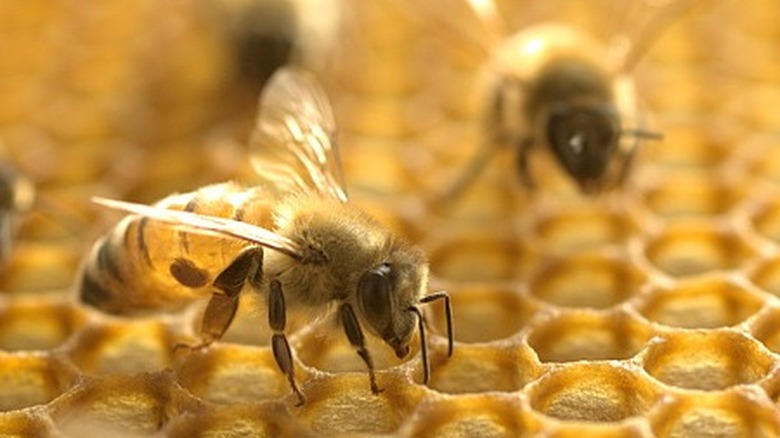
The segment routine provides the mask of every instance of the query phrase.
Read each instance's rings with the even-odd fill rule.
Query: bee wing
[[[614,14],[609,14],[620,22],[615,26],[617,30],[612,42],[612,60],[615,72],[620,73],[630,72],[642,58],[647,51],[669,25],[686,13],[695,5],[702,2],[698,0],[636,0],[629,2],[618,0],[613,3]]]
[[[298,244],[291,240],[262,227],[224,218],[187,212],[104,198],[94,197],[93,202],[113,209],[125,211],[159,221],[171,224],[185,231],[200,234],[232,238],[254,243],[280,252],[297,259],[301,258],[302,249]]]
[[[250,143],[252,163],[262,182],[278,193],[286,193],[299,190],[316,191],[343,202],[347,201],[336,137],[336,125],[330,104],[324,92],[312,74],[295,68],[286,67],[278,70],[269,81],[261,96],[258,115]]]
[[[490,56],[494,49],[507,37],[507,24],[500,15],[494,0],[429,0],[425,1],[407,0],[397,0],[414,22],[429,31],[442,43],[449,47],[455,46],[469,54],[484,57]]]

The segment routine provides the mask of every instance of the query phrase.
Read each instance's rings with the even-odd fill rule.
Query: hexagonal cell
[[[774,196],[769,201],[761,204],[755,208],[751,215],[751,222],[756,232],[762,236],[776,244],[780,244],[780,202]]]
[[[529,249],[524,247],[512,231],[498,227],[485,227],[479,230],[459,229],[452,229],[440,230],[440,238],[432,241],[436,242],[427,249],[429,257],[432,275],[438,278],[453,281],[495,281],[508,280],[522,276],[528,269],[528,264],[531,260]]]
[[[52,400],[66,392],[73,384],[76,378],[76,371],[69,363],[45,354],[27,353],[8,353],[0,352],[0,381],[2,381],[2,397],[0,397],[0,411],[10,411],[48,403]]]
[[[751,280],[757,287],[770,294],[780,297],[780,257],[774,256],[766,259],[761,259],[758,263],[748,274]]]
[[[658,397],[658,391],[651,381],[647,380],[639,370],[635,370],[621,364],[599,363],[581,363],[567,366],[550,372],[528,387],[531,406],[536,410],[548,416],[566,421],[607,422],[617,422],[633,417],[646,415]]]
[[[721,276],[712,276],[692,279],[681,282],[667,289],[654,289],[637,305],[638,311],[645,317],[654,322],[668,326],[684,328],[713,328],[737,325],[756,313],[761,309],[764,303],[761,297],[751,292],[729,277]]]
[[[450,295],[452,304],[454,337],[456,341],[466,343],[476,343],[489,342],[507,338],[520,331],[538,308],[525,297],[511,284],[476,284],[454,283],[452,284],[437,284],[435,288],[446,290]],[[446,322],[444,305],[433,304],[426,307],[427,320],[440,336],[446,337]]]
[[[651,417],[651,425],[654,435],[660,437],[688,438],[711,437],[772,437],[780,435],[780,423],[777,409],[763,396],[753,389],[746,391],[731,391],[724,393],[703,393],[687,395],[676,399],[671,399],[663,405],[660,413]]]
[[[729,331],[715,332],[683,332],[667,335],[650,346],[644,359],[644,368],[652,376],[666,384],[682,388],[711,391],[724,389],[736,385],[753,383],[765,377],[774,366],[774,359],[759,343],[741,334]]]
[[[741,195],[732,181],[724,181],[724,177],[711,171],[695,170],[690,170],[683,171],[667,171],[651,187],[646,187],[643,191],[644,202],[651,211],[665,218],[675,218],[693,216],[707,216],[723,214],[729,211],[738,200]]]
[[[550,317],[533,326],[528,337],[528,342],[542,362],[568,362],[586,360],[627,359],[639,352],[653,335],[651,328],[623,312],[609,314],[586,312],[568,312]]]
[[[418,410],[417,414],[408,429],[403,435],[416,438],[429,437],[505,437],[512,436],[516,437],[531,436],[537,426],[532,424],[522,413],[522,407],[517,398],[498,398],[487,395],[471,396],[464,396],[449,398],[423,404]]]
[[[452,357],[447,358],[445,354],[437,354],[431,358],[431,378],[429,384],[431,388],[444,393],[451,394],[482,393],[495,391],[508,392],[519,390],[532,380],[537,377],[540,372],[539,364],[531,351],[521,347],[514,347],[509,343],[498,345],[494,343],[489,345],[471,344],[458,345],[454,350]]]
[[[358,354],[356,348],[351,345],[340,322],[326,320],[313,325],[298,333],[293,343],[294,355],[304,364],[315,369],[333,373],[355,372],[362,373],[367,373],[367,368],[365,363]],[[401,359],[396,356],[392,348],[379,338],[367,333],[367,329],[363,328],[367,348],[377,370],[385,370],[409,361],[417,360],[417,353],[419,349],[419,335],[411,342],[409,355]],[[429,343],[433,336],[429,336]]]
[[[755,251],[737,234],[717,228],[708,222],[677,222],[667,227],[661,234],[656,236],[646,244],[645,251],[648,260],[658,269],[674,277],[692,276],[712,271],[729,270],[738,268],[754,255]]]
[[[19,297],[7,301],[4,306],[0,308],[0,348],[7,351],[52,349],[60,345],[85,324],[86,318],[85,314],[77,308],[60,299],[53,300],[40,297]]]
[[[751,333],[753,337],[762,343],[770,350],[776,353],[780,353],[780,308],[774,306],[760,313],[756,319],[752,324]]]
[[[11,438],[44,437],[56,436],[53,430],[50,419],[46,415],[28,409],[17,411],[0,413],[0,436]]]
[[[14,247],[12,256],[0,277],[0,290],[33,292],[63,289],[70,287],[75,273],[81,260],[82,252],[78,246],[46,241],[37,242],[31,241],[21,241]]]
[[[547,260],[534,274],[529,281],[530,293],[543,301],[559,306],[570,307],[607,308],[623,302],[637,293],[646,280],[644,273],[624,259],[600,254],[585,253]]]
[[[292,393],[286,377],[279,369],[269,348],[262,348],[220,344],[203,351],[193,352],[183,356],[175,368],[179,383],[194,395],[207,401],[219,404],[248,403],[271,399],[279,399]],[[299,382],[305,381],[306,374],[298,368],[295,375]]]
[[[86,327],[78,336],[76,344],[68,353],[73,362],[84,372],[92,374],[119,373],[133,373],[158,370],[167,367],[171,364],[175,342],[169,329],[160,319],[142,318],[138,319],[107,319],[98,324]]]
[[[308,381],[303,391],[308,399],[304,405],[296,409],[296,416],[307,427],[319,435],[356,434],[390,434],[396,431],[407,418],[412,415],[417,406],[426,394],[426,390],[421,386],[410,384],[403,376],[386,374],[378,376],[378,384],[384,391],[376,395],[370,391],[365,376],[354,374],[340,374]]]
[[[573,208],[547,213],[540,217],[535,224],[535,235],[541,247],[553,253],[567,253],[600,248],[606,245],[621,243],[636,232],[637,227],[631,218],[623,212],[614,210],[602,204],[583,204]]]
[[[239,405],[214,407],[200,406],[196,409],[172,419],[166,429],[166,436],[173,438],[211,437],[232,438],[255,437],[299,437],[316,436],[305,430],[284,405],[276,403],[254,403],[250,405]]]
[[[140,373],[133,375],[113,375],[86,379],[66,396],[59,399],[50,406],[51,415],[56,425],[68,436],[134,436],[138,434],[148,434],[160,431],[169,418],[176,415],[188,403],[192,403],[176,391],[170,373]]]

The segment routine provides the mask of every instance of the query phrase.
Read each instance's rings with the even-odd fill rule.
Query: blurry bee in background
[[[634,159],[642,141],[662,139],[661,133],[645,129],[630,72],[660,32],[694,0],[669,0],[658,6],[647,6],[636,15],[645,19],[644,23],[626,22],[627,33],[615,36],[611,45],[603,44],[585,32],[565,24],[545,23],[530,26],[509,37],[492,0],[467,0],[473,14],[479,19],[483,38],[478,44],[488,57],[484,74],[487,101],[483,113],[484,144],[438,201],[445,203],[454,200],[473,182],[497,149],[509,146],[517,149],[516,159],[521,183],[531,192],[537,184],[531,173],[529,159],[532,150],[539,149],[550,153],[558,167],[574,181],[581,193],[597,194],[623,185],[630,174]],[[621,3],[621,8],[628,9],[632,6]]]
[[[317,71],[329,59],[330,47],[335,41],[336,31],[340,21],[338,0],[220,0],[216,2],[207,2],[208,6],[214,8],[220,24],[224,26],[232,51],[232,55],[237,77],[247,85],[248,92],[254,91],[253,100],[276,69],[287,64],[304,65],[308,69]]]
[[[99,199],[103,205],[132,212],[96,244],[84,268],[79,289],[81,301],[111,314],[128,314],[179,309],[197,299],[210,296],[202,320],[200,349],[220,339],[231,323],[238,306],[241,292],[246,286],[264,297],[272,334],[271,344],[276,363],[287,377],[300,405],[305,399],[295,382],[292,355],[285,333],[288,313],[303,312],[306,318],[320,318],[336,312],[348,338],[368,368],[372,392],[379,393],[372,358],[366,347],[362,327],[387,342],[399,358],[406,357],[415,328],[419,328],[424,382],[429,380],[425,319],[418,305],[443,298],[446,309],[450,356],[453,344],[450,301],[445,291],[423,296],[428,284],[428,266],[424,253],[396,236],[349,202],[342,182],[333,116],[327,97],[310,74],[287,67],[273,75],[261,97],[258,119],[250,141],[253,163],[262,184],[248,188],[235,183],[214,184],[191,193],[172,195],[151,206]]]
[[[34,202],[35,196],[35,190],[32,182],[27,178],[21,174],[13,167],[4,163],[0,165],[0,264],[5,262],[8,258],[10,254],[16,228],[16,222],[19,215],[30,210]]]

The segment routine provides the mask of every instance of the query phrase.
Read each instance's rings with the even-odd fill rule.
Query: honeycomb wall
[[[0,142],[2,157],[37,185],[37,201],[29,211],[13,216],[18,232],[0,277],[0,436],[173,436],[465,436],[627,437],[776,436],[780,434],[780,142],[780,70],[778,2],[757,0],[748,9],[730,1],[704,2],[667,28],[640,64],[635,75],[643,98],[665,139],[644,145],[628,187],[594,199],[581,197],[554,171],[538,175],[543,189],[530,194],[520,187],[510,151],[494,159],[461,199],[441,210],[426,202],[464,165],[480,142],[478,78],[486,57],[474,48],[473,17],[456,1],[431,19],[432,7],[397,0],[345,1],[331,64],[298,58],[318,68],[334,101],[346,175],[353,200],[427,251],[431,265],[431,290],[448,290],[454,306],[455,352],[447,359],[443,308],[435,304],[427,308],[432,376],[423,386],[419,344],[402,360],[373,337],[368,339],[383,393],[372,395],[362,361],[330,320],[321,321],[291,333],[297,377],[308,400],[301,408],[275,365],[261,305],[247,296],[224,341],[197,352],[174,351],[173,345],[196,334],[200,305],[177,314],[130,318],[108,317],[75,301],[75,277],[90,244],[119,217],[90,205],[91,195],[146,200],[229,178],[249,178],[243,142],[255,110],[257,85],[240,76],[230,19],[253,5],[275,20],[269,31],[283,47],[313,43],[288,27],[309,28],[313,15],[331,19],[316,2],[246,1],[103,2],[88,6],[65,0],[42,0],[17,6],[12,2],[0,3]],[[497,2],[512,31],[549,19],[584,27],[603,39],[613,27],[615,4],[607,1]]]

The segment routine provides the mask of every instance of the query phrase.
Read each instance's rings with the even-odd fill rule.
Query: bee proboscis
[[[430,376],[425,320],[419,305],[441,299],[445,303],[448,331],[448,355],[452,354],[453,342],[450,300],[445,291],[423,296],[428,284],[428,266],[424,252],[395,235],[349,201],[343,186],[335,137],[335,124],[328,100],[312,75],[295,68],[282,68],[272,77],[262,94],[255,129],[250,140],[253,162],[261,183],[248,188],[231,182],[209,186],[190,193],[169,196],[152,206],[96,198],[96,202],[131,213],[95,245],[81,277],[80,300],[109,313],[121,314],[178,309],[201,297],[210,297],[203,315],[200,348],[220,339],[235,315],[240,294],[245,287],[264,296],[272,335],[271,346],[276,363],[285,375],[300,405],[306,400],[296,383],[291,349],[286,336],[288,311],[303,311],[317,317],[336,313],[350,341],[368,368],[372,392],[379,393],[371,356],[365,345],[363,327],[392,347],[399,358],[407,356],[414,331],[419,329],[424,383]]]

